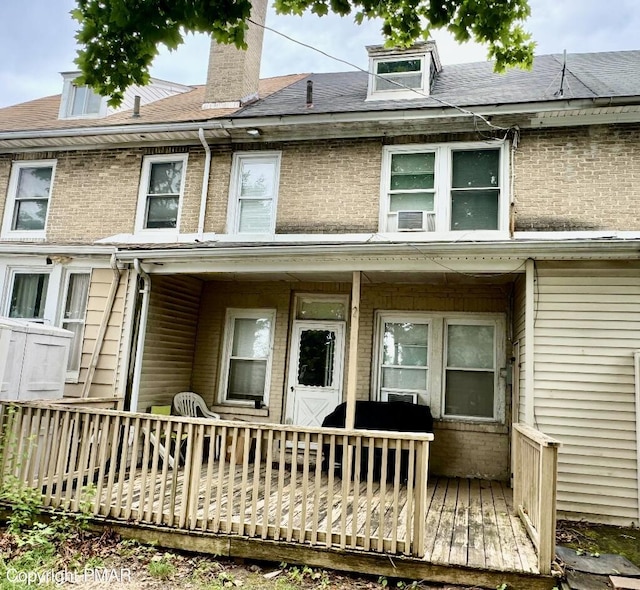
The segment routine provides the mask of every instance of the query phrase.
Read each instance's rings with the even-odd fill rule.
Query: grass
[[[581,522],[560,521],[558,525],[557,543],[579,551],[583,551],[593,554],[601,554],[610,553],[624,556],[640,568],[640,529],[633,527],[621,527]]]

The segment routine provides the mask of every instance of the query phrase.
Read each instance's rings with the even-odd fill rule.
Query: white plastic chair
[[[185,417],[202,417],[219,420],[220,419],[220,415],[209,410],[203,398],[198,394],[194,392],[182,392],[175,395],[173,399],[173,407],[178,414]]]

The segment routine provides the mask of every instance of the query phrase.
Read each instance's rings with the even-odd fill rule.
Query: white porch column
[[[535,333],[535,264],[533,259],[527,259],[525,265],[526,277],[525,288],[525,343],[526,345],[524,363],[525,369],[525,393],[524,408],[525,424],[534,427],[534,415],[535,395],[534,390],[535,384],[534,373],[535,367],[534,363],[535,353]]]
[[[354,271],[352,281],[351,308],[351,319],[349,337],[349,360],[347,370],[346,420],[345,421],[345,429],[353,429],[355,424],[356,384],[357,386],[357,362],[358,348],[359,326],[359,316],[361,285],[361,271]]]

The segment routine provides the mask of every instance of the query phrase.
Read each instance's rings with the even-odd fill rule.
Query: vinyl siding
[[[190,390],[197,331],[202,282],[194,278],[182,276],[163,276],[157,275],[152,277],[142,369],[138,403],[138,411],[146,411],[152,405],[169,405],[176,393]]]
[[[116,376],[121,350],[121,338],[123,323],[124,302],[128,279],[128,272],[122,271],[112,310],[108,321],[107,328],[97,365],[89,392],[89,397],[107,397],[114,396],[116,392]],[[97,337],[108,301],[108,297],[114,277],[112,269],[108,268],[99,268],[92,271],[87,304],[87,311],[83,341],[81,362],[78,383],[68,384],[65,388],[65,397],[79,397],[86,379]]]
[[[526,280],[524,276],[519,276],[515,283],[513,318],[513,342],[519,342],[519,402],[518,415],[513,416],[513,422],[525,422],[526,389],[525,384],[526,373],[528,369],[527,364],[527,350],[525,332],[525,316]],[[514,414],[517,409],[513,409]]]
[[[640,265],[609,263],[574,265],[545,263],[537,267],[535,337],[535,427],[563,442],[559,457],[558,474],[558,510],[565,515],[618,524],[627,524],[638,519],[638,492],[636,414],[633,351],[640,347]]]

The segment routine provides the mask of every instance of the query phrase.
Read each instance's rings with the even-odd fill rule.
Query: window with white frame
[[[92,89],[85,85],[80,85],[72,84],[68,105],[67,117],[78,117],[88,115],[98,115],[102,107],[102,97],[94,92]]]
[[[497,314],[399,312],[379,312],[377,318],[377,360],[373,383],[373,397],[382,401],[393,400],[419,401],[430,406],[434,416],[443,418],[485,421],[504,421],[504,384],[500,377],[500,369],[505,363],[504,343],[505,333],[504,316]]]
[[[46,226],[56,161],[51,160],[28,162],[14,162],[10,179],[6,206],[3,223],[3,236],[21,238],[44,238]]]
[[[228,233],[258,234],[271,233],[275,232],[275,224],[278,190],[280,162],[281,156],[280,152],[261,152],[257,153],[234,153],[230,191]]]
[[[82,344],[86,317],[90,278],[90,272],[69,272],[67,276],[64,303],[61,312],[61,318],[60,323],[61,327],[72,332],[73,336],[71,340],[67,369],[68,374],[77,378],[79,373],[82,353]]]
[[[11,273],[10,278],[10,285],[8,302],[7,317],[21,319],[40,323],[44,323],[47,294],[49,282],[49,273],[43,272],[38,272],[16,271]]]
[[[148,156],[144,158],[141,177],[136,224],[136,231],[149,230],[173,230],[179,228],[180,211],[182,198],[184,191],[184,180],[188,154],[176,155]]]
[[[390,146],[384,147],[382,177],[381,230],[389,232],[427,232],[506,231],[508,223],[508,210],[504,156],[504,144],[487,143],[483,142],[434,145]]]
[[[259,405],[268,404],[268,390],[270,378],[275,320],[275,309],[227,309],[224,343],[224,355],[221,374],[221,402]]]
[[[374,61],[376,75],[373,82],[373,92],[390,91],[406,91],[407,88],[420,90],[424,89],[425,83],[425,60],[424,56],[413,56],[415,57],[400,59],[382,59]]]

